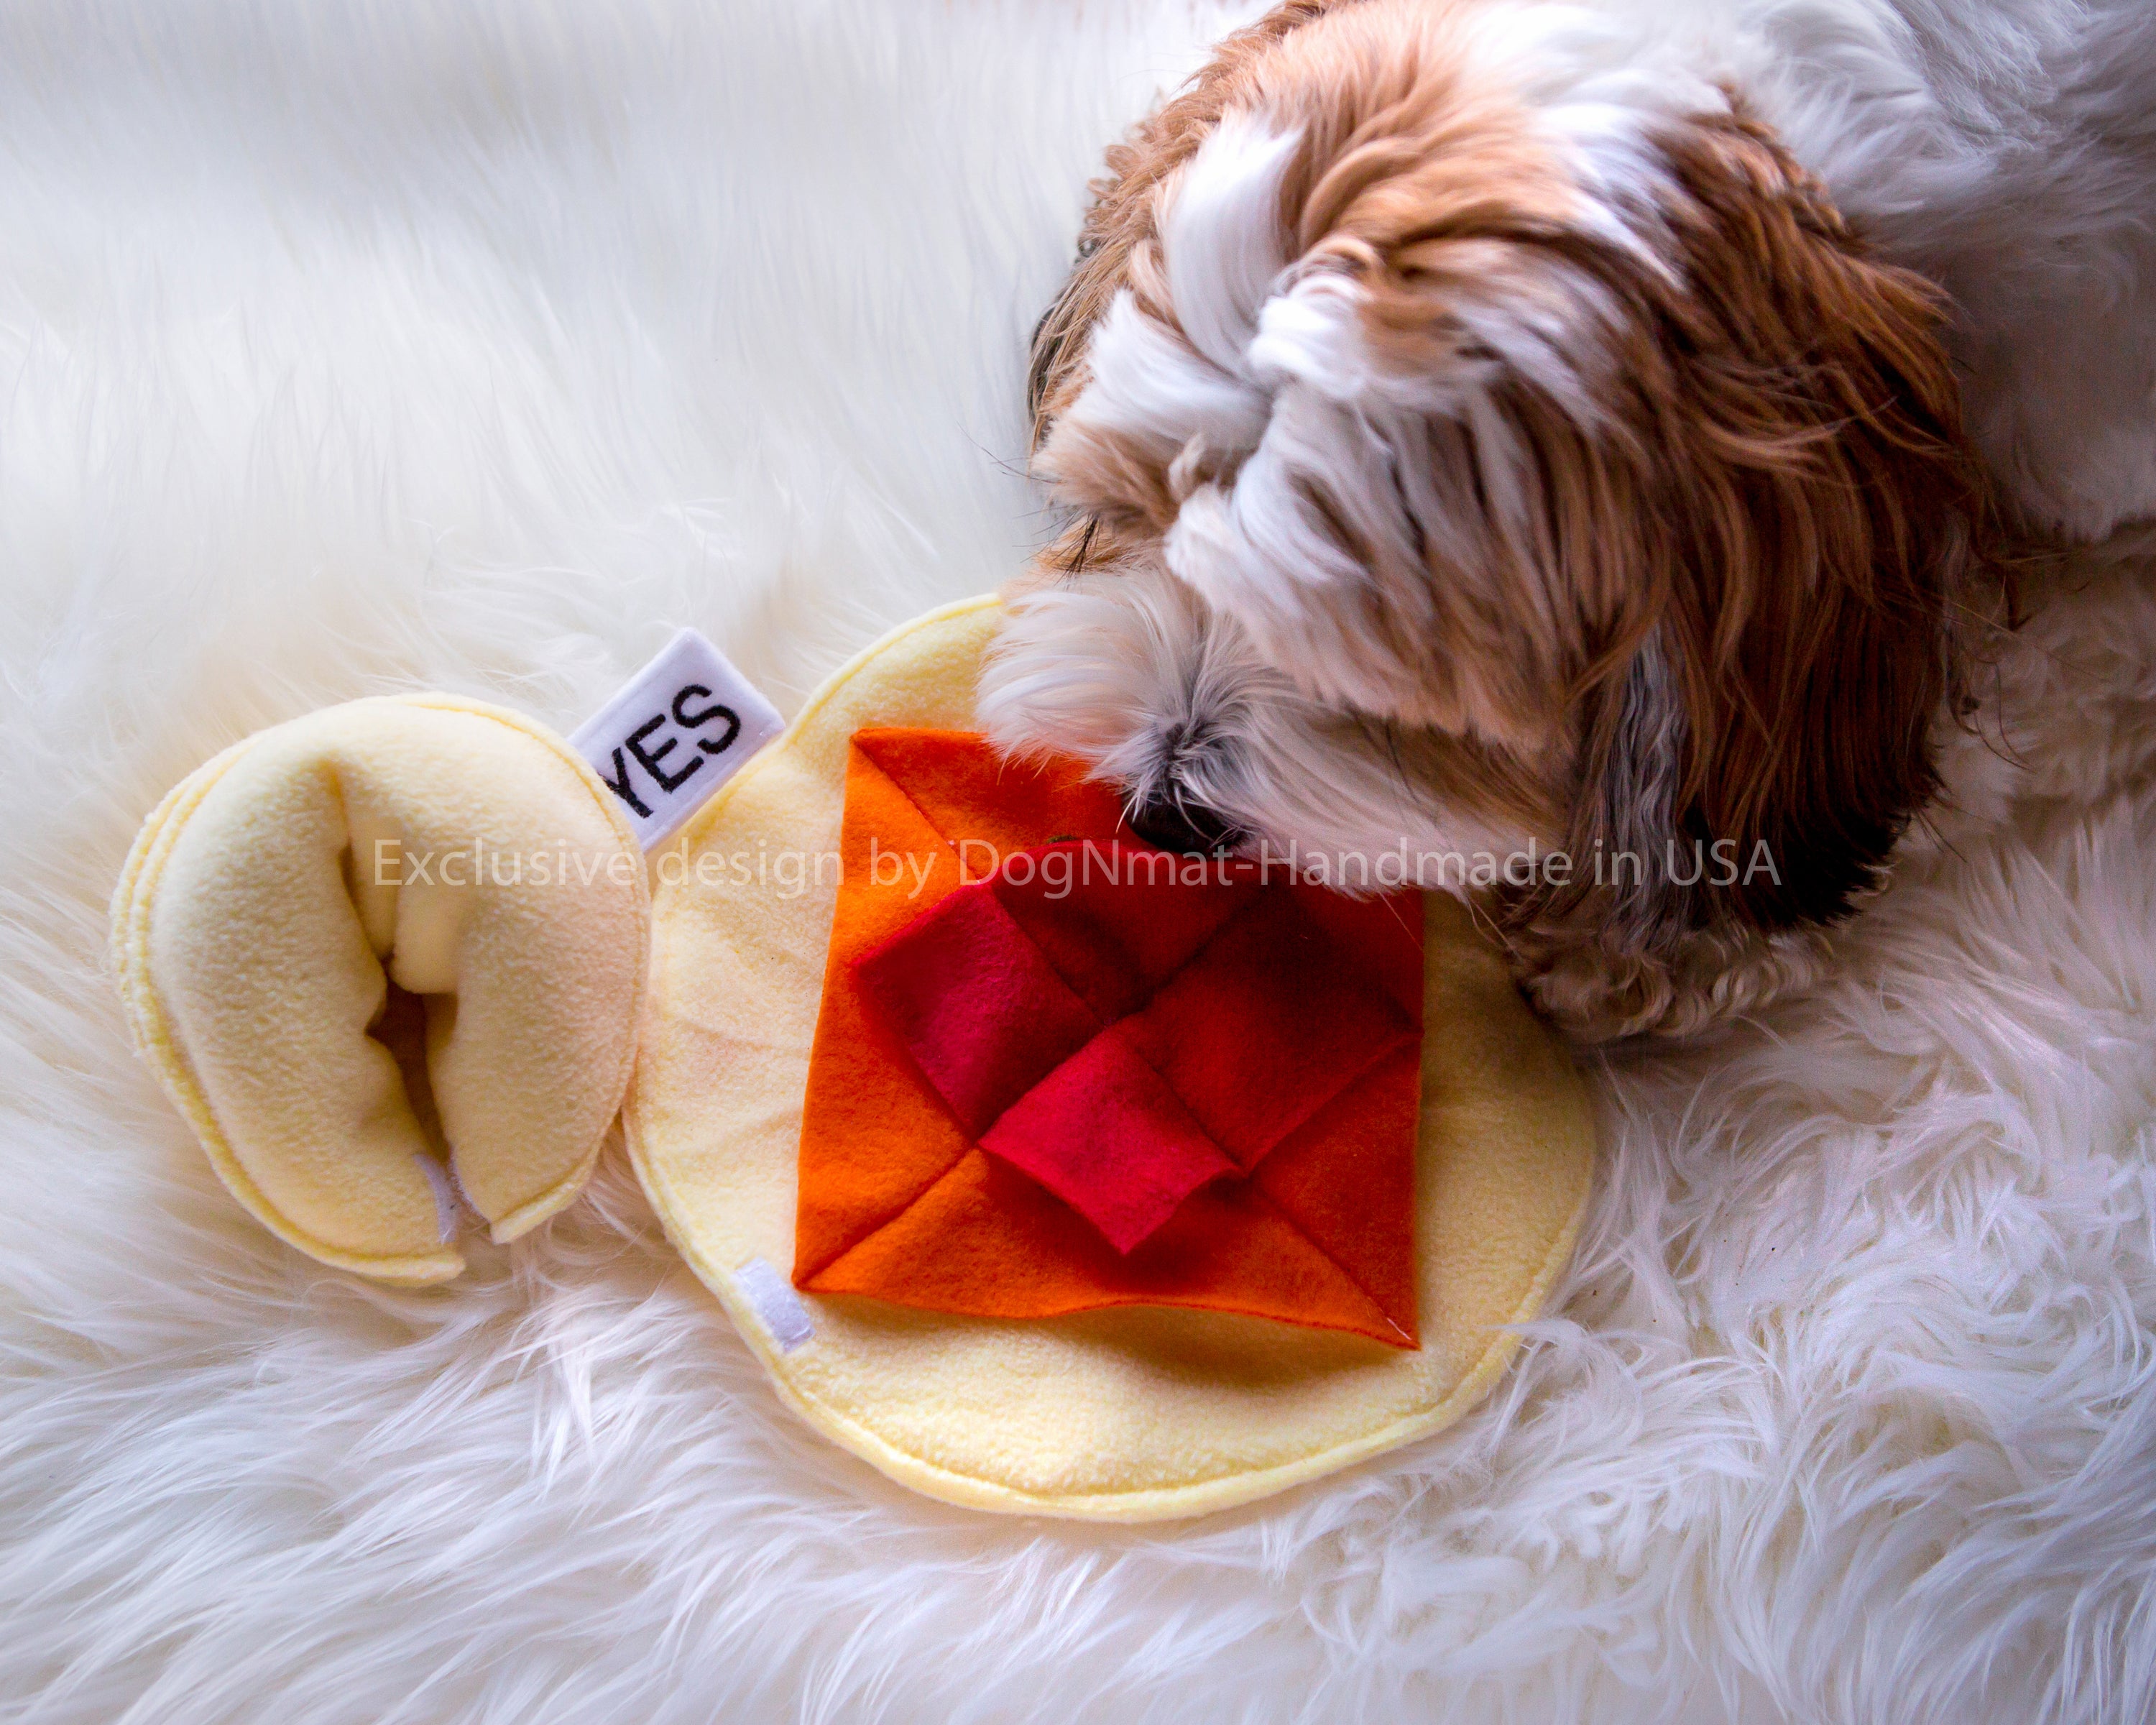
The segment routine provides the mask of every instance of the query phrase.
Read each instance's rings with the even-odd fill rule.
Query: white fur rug
[[[184,770],[256,726],[362,692],[434,685],[504,699],[567,727],[681,621],[711,631],[784,706],[890,621],[1009,576],[1039,531],[1019,462],[1021,343],[1058,276],[1101,144],[1183,67],[1218,13],[1132,0],[139,6],[24,0],[0,23],[0,1719],[182,1725],[757,1720],[2143,1720],[2156,1702],[2156,573],[2128,547],[2083,559],[2054,583],[1999,679],[2006,742],[1964,750],[1964,808],[1877,910],[1850,930],[1828,983],[1712,1048],[1609,1070],[1606,1178],[1566,1296],[1496,1401],[1451,1435],[1289,1500],[1194,1527],[1118,1534],[978,1518],[913,1499],[809,1436],[780,1409],[715,1305],[671,1256],[618,1158],[587,1203],[445,1292],[390,1295],[311,1266],[245,1220],[128,1050],[100,962],[106,896],[138,819]]]

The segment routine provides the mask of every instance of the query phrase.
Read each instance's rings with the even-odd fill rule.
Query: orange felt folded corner
[[[1421,1020],[1423,915],[1414,893],[1353,901],[1246,864],[1168,858],[1134,841],[1113,795],[1068,762],[1018,767],[969,733],[871,729],[851,739],[842,836],[843,874],[811,1063],[801,1140],[794,1281],[802,1289],[980,1316],[1029,1318],[1139,1302],[1240,1312],[1416,1345],[1412,1222]]]

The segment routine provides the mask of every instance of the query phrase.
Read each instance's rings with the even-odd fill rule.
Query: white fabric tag
[[[431,1187],[436,1211],[439,1243],[446,1245],[456,1239],[459,1231],[459,1194],[453,1184],[451,1174],[429,1154],[415,1153],[414,1158]]]
[[[783,1354],[789,1354],[814,1337],[814,1326],[805,1307],[787,1280],[765,1259],[752,1258],[737,1268],[734,1280]]]
[[[613,790],[646,851],[666,839],[742,764],[783,727],[778,711],[700,632],[683,628],[621,691],[574,733],[570,741]]]

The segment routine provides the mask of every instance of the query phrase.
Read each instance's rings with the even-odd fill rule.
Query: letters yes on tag
[[[736,770],[783,727],[776,710],[698,630],[685,628],[570,739],[620,802],[644,849],[649,850],[673,834]]]

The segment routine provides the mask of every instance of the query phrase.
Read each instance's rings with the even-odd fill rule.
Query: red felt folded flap
[[[1164,1079],[1132,1049],[1120,1024],[1101,1032],[1028,1091],[985,1130],[981,1147],[1034,1178],[1088,1219],[1117,1251],[1126,1254],[1160,1229],[1189,1194],[1210,1180],[1236,1173],[1234,1164],[1194,1118]]]
[[[857,972],[884,1018],[968,1133],[977,1138],[1028,1092],[1100,1032],[1100,1019],[1070,988],[992,891],[963,887],[946,896],[894,937],[859,960]]]
[[[1256,875],[1254,865],[1172,855],[1129,842],[1064,839],[1010,860],[988,884],[1044,956],[1106,1024],[1138,1010],[1190,963],[1246,902],[1235,881]]]
[[[1178,971],[1130,1022],[1132,1042],[1239,1168],[1250,1170],[1286,1136],[1368,1066],[1404,1042],[1419,1040],[1419,1024],[1381,989],[1353,968],[1353,958],[1302,911],[1291,891],[1251,886],[1245,908],[1215,932],[1198,958]]]
[[[1421,916],[1415,895],[1353,901],[1238,868],[1171,858],[1134,845],[1110,794],[1072,763],[1012,764],[966,734],[873,730],[857,734],[849,764],[841,886],[803,1121],[795,1281],[803,1288],[982,1315],[1033,1317],[1127,1302],[1182,1304],[1350,1330],[1397,1345],[1414,1345],[1412,1189],[1420,1016]]]

